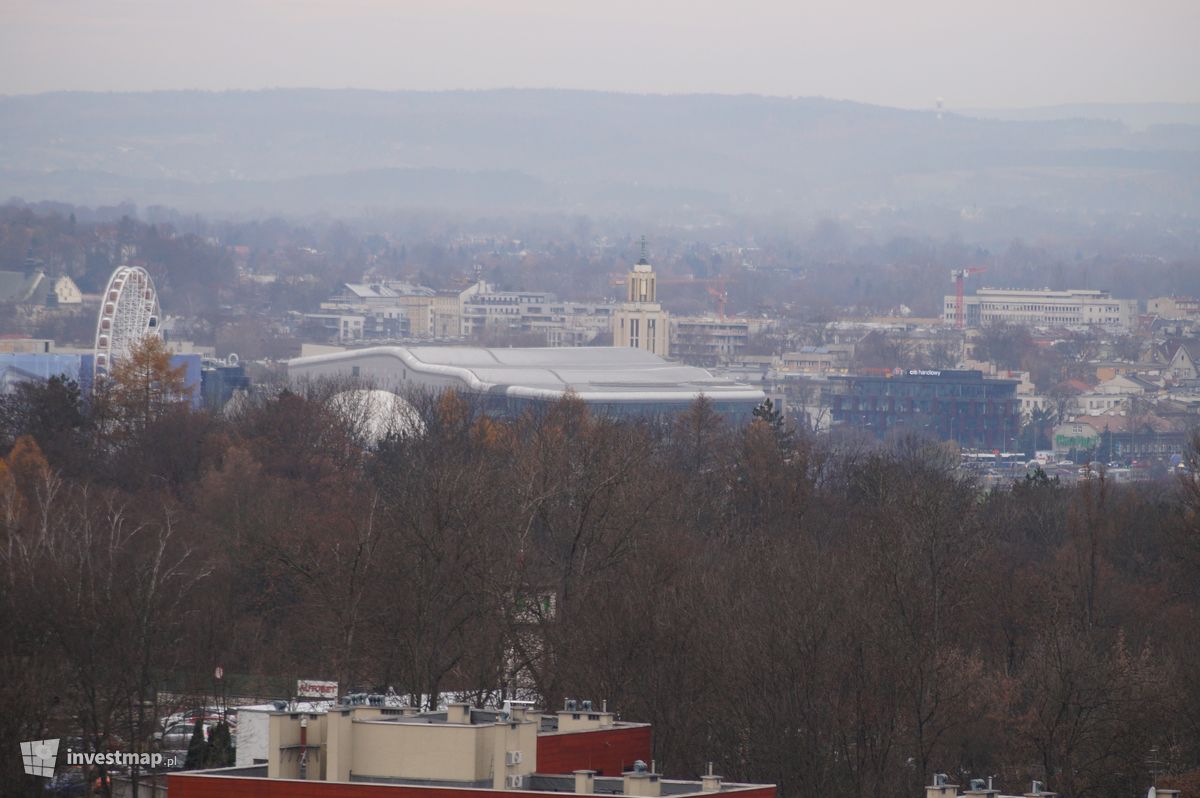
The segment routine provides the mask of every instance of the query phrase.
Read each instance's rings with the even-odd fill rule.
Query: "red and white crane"
[[[963,329],[965,325],[964,300],[964,282],[966,277],[987,271],[987,267],[969,267],[961,269],[955,269],[950,272],[951,279],[956,288],[955,323],[956,329]]]

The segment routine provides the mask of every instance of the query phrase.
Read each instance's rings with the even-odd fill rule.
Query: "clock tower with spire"
[[[656,276],[647,258],[646,238],[641,238],[641,256],[627,276],[627,299],[612,317],[613,346],[639,348],[666,358],[669,353],[669,315],[656,300]]]

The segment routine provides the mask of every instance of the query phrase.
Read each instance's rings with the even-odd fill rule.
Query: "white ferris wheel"
[[[156,293],[150,275],[143,267],[120,266],[112,274],[104,293],[97,325],[95,344],[94,373],[96,377],[108,376],[115,362],[128,355],[136,343],[147,335],[159,335],[160,310]]]

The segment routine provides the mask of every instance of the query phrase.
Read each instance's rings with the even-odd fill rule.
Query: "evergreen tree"
[[[197,715],[194,725],[192,736],[189,743],[184,765],[185,770],[199,769],[205,766],[207,746],[206,742],[202,716]]]
[[[793,444],[793,431],[789,429],[784,419],[782,410],[776,407],[772,400],[768,397],[752,411],[753,418],[758,422],[765,423],[773,433],[779,445],[786,448]]]
[[[204,768],[211,768],[227,767],[235,764],[235,755],[229,726],[227,722],[222,720],[211,729],[205,753]]]
[[[773,429],[781,432],[784,426],[784,421],[782,411],[776,409],[771,399],[767,396],[762,403],[755,407],[752,413],[753,417],[766,423]]]

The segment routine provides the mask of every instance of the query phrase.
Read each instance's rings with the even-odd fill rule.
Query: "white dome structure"
[[[353,426],[367,444],[374,445],[390,435],[405,437],[422,435],[425,431],[425,425],[414,407],[402,397],[392,392],[379,389],[357,389],[340,392],[332,397],[330,405],[345,422]]]

